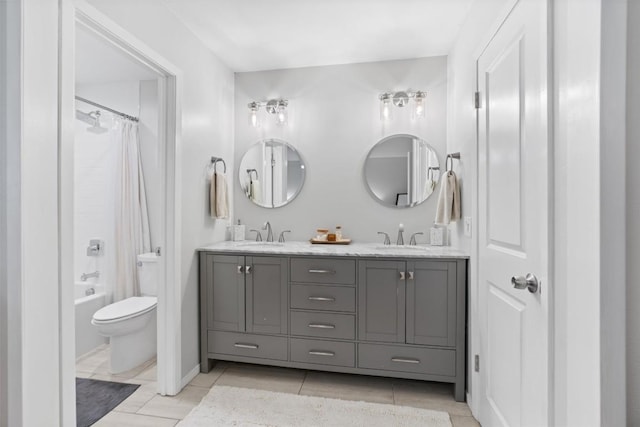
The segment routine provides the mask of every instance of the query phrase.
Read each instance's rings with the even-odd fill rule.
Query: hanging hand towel
[[[460,192],[456,174],[452,171],[448,171],[443,177],[437,207],[435,222],[436,224],[447,225],[460,219],[461,212],[460,205]]]
[[[250,185],[250,197],[252,201],[258,204],[262,203],[261,191],[260,186],[260,182],[257,180],[253,180]]]
[[[227,185],[225,175],[215,172],[212,176],[210,192],[210,201],[211,217],[218,219],[225,219],[229,217],[228,198]]]

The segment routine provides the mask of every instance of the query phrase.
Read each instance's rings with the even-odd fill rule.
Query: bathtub
[[[106,338],[98,335],[96,328],[91,324],[91,320],[94,313],[101,308],[106,305],[106,294],[104,289],[104,285],[95,283],[85,282],[76,282],[74,286],[75,302],[75,323],[76,359],[108,341]]]

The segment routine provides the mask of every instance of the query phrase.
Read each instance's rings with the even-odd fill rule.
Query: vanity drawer
[[[279,360],[287,360],[287,337],[282,337],[270,336],[217,331],[208,331],[208,352],[214,353],[252,357]]]
[[[355,312],[355,296],[356,292],[355,287],[336,286],[324,285],[309,285],[291,284],[291,300],[290,307],[296,309],[302,309],[336,311],[347,312]]]
[[[358,351],[358,367],[390,371],[396,371],[447,376],[455,376],[455,350],[426,348],[408,347],[388,345],[366,344],[359,344]]]
[[[345,339],[355,339],[355,316],[348,314],[337,314],[317,312],[292,311],[290,314],[291,324],[291,335],[318,337]]]
[[[291,360],[295,362],[329,365],[351,367],[355,367],[355,344],[347,342],[324,341],[318,340],[296,339],[291,339]]]
[[[348,260],[325,258],[291,258],[291,282],[321,283],[340,284],[355,285],[356,271],[355,260]]]

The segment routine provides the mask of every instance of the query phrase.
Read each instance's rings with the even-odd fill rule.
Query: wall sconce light
[[[425,115],[425,103],[426,93],[422,91],[408,91],[386,92],[379,95],[380,103],[380,119],[384,121],[392,119],[392,105],[402,108],[408,105],[411,99],[413,99],[411,114],[411,118],[423,118]]]
[[[260,127],[260,119],[258,115],[258,112],[261,107],[265,107],[267,113],[275,115],[275,120],[277,125],[282,126],[286,124],[288,119],[288,114],[287,110],[288,104],[288,100],[282,99],[275,99],[267,101],[253,101],[248,104],[249,112],[249,125],[253,127]]]

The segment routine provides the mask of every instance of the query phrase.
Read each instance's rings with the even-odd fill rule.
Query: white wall
[[[20,107],[21,103],[20,82],[20,57],[21,5],[18,1],[0,2],[0,38],[4,41],[0,46],[0,427],[6,427],[22,424],[22,377],[21,345],[22,340],[21,321],[21,286],[20,195]]]
[[[395,240],[399,222],[405,224],[406,233],[429,230],[435,217],[436,197],[432,197],[417,207],[409,209],[395,209],[382,206],[370,196],[363,181],[363,165],[369,151],[380,139],[391,134],[404,133],[418,135],[437,150],[441,166],[444,167],[446,139],[446,107],[447,101],[446,56],[419,59],[243,73],[235,74],[235,143],[236,149],[235,164],[239,165],[245,151],[260,139],[278,138],[286,141],[298,150],[306,165],[306,178],[303,189],[293,202],[283,207],[271,210],[256,206],[246,198],[240,187],[238,175],[231,175],[236,201],[236,215],[248,228],[258,228],[267,220],[271,222],[276,239],[280,230],[291,229],[290,240],[307,240],[314,235],[317,228],[343,226],[345,236],[360,242],[380,241],[376,231],[389,232]],[[426,118],[412,123],[408,108],[401,110],[394,107],[395,119],[389,124],[383,125],[379,118],[379,93],[402,89],[426,90]],[[290,99],[289,125],[277,128],[272,117],[262,116],[262,126],[256,129],[249,126],[247,104],[252,101],[261,101],[281,97]],[[418,236],[418,242],[426,242],[424,236]]]
[[[21,377],[22,390],[14,390],[21,394],[20,399],[10,410],[21,411],[23,426],[60,425],[60,339],[58,301],[59,292],[58,243],[58,122],[58,0],[22,0],[22,34],[21,115],[12,117],[21,125],[21,137],[9,141],[12,150],[19,150],[19,173],[19,182],[11,182],[19,188],[19,231],[18,244],[10,250],[21,253],[13,261],[20,272],[9,285],[13,294],[10,303],[20,305],[22,323],[13,324],[10,328],[21,332],[21,362],[12,359],[10,367]],[[33,407],[33,402],[38,402],[37,411]],[[10,241],[16,242],[13,235]]]
[[[178,202],[182,205],[181,241],[182,293],[182,376],[186,375],[199,363],[198,274],[196,248],[211,242],[225,240],[227,220],[212,220],[209,215],[208,192],[208,163],[212,155],[227,159],[228,173],[233,175],[233,73],[169,12],[163,4],[155,1],[93,0],[89,2],[118,24],[152,48],[182,70],[182,137],[180,143],[182,176],[180,178],[182,199]],[[233,206],[233,196],[229,201]]]
[[[626,220],[627,228],[627,265],[626,269],[627,275],[626,283],[627,291],[627,365],[627,425],[640,425],[640,357],[640,287],[637,280],[640,275],[640,223],[637,212],[640,212],[640,169],[638,163],[640,155],[640,91],[640,28],[637,24],[640,20],[640,1],[628,1],[627,76],[627,110],[626,114],[627,122],[627,162],[626,166],[627,180],[627,216]]]
[[[599,157],[600,175],[600,244],[599,248],[600,268],[599,286],[601,315],[600,328],[600,361],[601,425],[624,425],[626,421],[626,266],[626,175],[625,170],[626,152],[627,38],[627,0],[601,1],[600,76],[599,110],[600,116]],[[630,79],[637,79],[637,75],[631,74]]]
[[[473,101],[473,94],[477,91],[476,59],[479,55],[480,51],[489,41],[488,37],[495,32],[500,21],[513,3],[513,0],[484,0],[473,3],[454,45],[448,57],[448,95],[447,152],[461,152],[461,157],[455,166],[462,190],[461,194],[462,216],[472,216],[472,232],[476,237],[478,228],[477,215],[477,132],[476,111]],[[468,316],[469,355],[480,354],[480,337],[475,325],[478,325],[477,250],[475,240],[463,235],[463,222],[450,225],[452,245],[470,251],[472,255],[469,263]],[[473,413],[477,414],[479,399],[474,399],[474,395],[480,393],[477,374],[473,368],[473,356],[468,358],[468,392]]]

